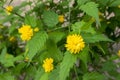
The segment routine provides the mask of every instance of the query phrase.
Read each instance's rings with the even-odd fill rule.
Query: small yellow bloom
[[[63,23],[64,21],[64,15],[59,15],[59,22]]]
[[[8,6],[5,8],[8,15],[10,15],[13,10],[13,6]]]
[[[4,28],[4,27],[1,23],[0,26],[1,29]]]
[[[11,42],[15,42],[16,40],[17,39],[13,36],[9,38],[10,43]]]
[[[108,24],[112,23],[108,21],[107,24]]]
[[[33,31],[38,32],[39,30],[39,28],[37,27],[33,29],[35,30]]]
[[[117,54],[120,58],[120,49]]]
[[[33,30],[30,25],[23,25],[19,30],[18,28],[18,32],[21,33],[21,36],[20,36],[23,41],[27,41],[30,40],[33,35]]]
[[[67,38],[67,42],[66,40],[67,45],[66,43],[65,46],[67,49],[69,51],[74,54],[79,53],[82,49],[83,51],[83,49],[85,46],[85,41],[84,43],[83,39],[81,35],[73,34],[71,36],[70,34]]]
[[[45,71],[45,72],[49,72],[53,70],[54,66],[53,65],[53,59],[51,58],[47,58],[43,61],[43,65],[42,65]]]
[[[24,61],[27,62],[29,61],[29,58],[27,57],[26,56]]]
[[[120,8],[120,5],[118,5],[118,8]]]

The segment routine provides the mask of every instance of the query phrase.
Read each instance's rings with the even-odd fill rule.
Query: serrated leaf
[[[47,56],[52,57],[56,60],[54,61],[61,61],[62,59],[62,52],[58,49],[56,44],[55,43],[55,42],[50,39],[48,39],[46,43],[47,50],[48,54],[45,55]],[[51,45],[52,45],[52,46],[51,47]]]
[[[37,23],[36,21],[37,21],[34,16],[32,16],[26,15],[25,18],[25,24],[29,25],[33,27],[36,27]]]
[[[45,32],[37,32],[30,41],[27,42],[27,46],[28,50],[29,50],[27,55],[30,60],[33,58],[40,49],[41,48],[43,47],[46,42],[46,41],[48,37],[47,33]]]
[[[102,67],[102,71],[108,71],[109,72],[116,71],[117,68],[114,62],[110,61],[106,61],[108,62],[103,63]]]
[[[0,61],[4,66],[5,67],[9,67],[14,66],[14,56],[10,54],[7,53],[7,48],[5,46],[5,49],[4,47],[0,56]]]
[[[92,73],[88,73],[84,74],[83,79],[84,80],[106,80],[104,75],[101,74],[96,72],[90,72]]]
[[[49,80],[48,77],[48,73],[44,73],[39,80]]]
[[[98,24],[100,25],[99,17],[98,12],[98,7],[97,9],[98,6],[99,5],[93,2],[89,2],[84,5],[82,5],[81,4],[80,9],[86,13],[87,14],[95,18]]]
[[[95,35],[91,34],[82,34],[82,38],[83,37],[85,42],[88,43],[93,43],[102,41],[106,41],[113,42],[113,41],[105,36],[106,35],[100,34],[93,34]]]
[[[27,67],[27,69],[25,71],[27,75],[25,79],[26,80],[34,79],[33,78],[34,76],[32,75],[35,75],[36,71],[37,73],[37,68],[34,66],[31,66]]]
[[[59,80],[59,76],[58,78],[60,67],[58,65],[56,70],[55,68],[52,72],[51,72],[49,76],[49,80]]]
[[[96,33],[94,29],[94,28],[91,27],[91,24],[94,22],[90,20],[89,22],[79,21],[81,22],[76,22],[76,23],[72,25],[72,28],[73,32],[79,33],[84,32],[94,34]]]
[[[26,63],[19,63],[19,65],[18,63],[12,71],[13,74],[14,72],[14,75],[20,75],[22,70],[26,65]]]
[[[76,61],[77,57],[69,52],[67,51],[66,50],[65,55],[62,62],[61,62],[60,66],[59,79],[60,80],[66,80],[66,78],[69,74],[70,70],[73,66]]]
[[[9,29],[9,34],[14,33],[12,32],[16,29],[16,25],[12,25]]]
[[[120,0],[115,0],[110,2],[112,3],[108,6],[112,7],[115,7],[119,5],[120,5]]]
[[[55,12],[51,11],[45,11],[43,14],[43,20],[45,24],[46,25],[51,28],[56,26],[56,25],[58,22],[58,16]]]
[[[99,3],[103,5],[101,6],[106,6],[110,0],[98,0]]]
[[[14,77],[15,76],[13,76],[9,73],[3,73],[5,74],[0,74],[0,80],[15,80]]]
[[[34,80],[40,80],[41,77],[44,73],[44,71],[42,67],[40,66],[38,70],[36,72]]]
[[[91,0],[77,0],[78,6],[80,6],[89,1]]]
[[[64,32],[56,31],[57,32],[53,32],[49,33],[50,40],[51,38],[55,43],[59,42],[63,37],[64,39],[65,33]]]

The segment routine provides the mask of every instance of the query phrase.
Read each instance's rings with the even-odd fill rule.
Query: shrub
[[[120,38],[119,30],[120,24],[120,0],[57,0],[32,0],[24,1],[16,6],[12,5],[15,0],[1,0],[0,3],[0,33],[0,69],[1,71],[0,76],[0,80],[58,80],[119,80],[120,76],[118,69],[120,65],[119,59],[120,55],[120,51],[113,51],[113,44],[119,42]],[[118,62],[115,61],[118,60]]]

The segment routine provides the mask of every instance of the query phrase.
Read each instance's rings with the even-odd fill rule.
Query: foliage
[[[113,48],[114,44],[120,42],[120,35],[119,31],[120,29],[120,0],[29,0],[23,1],[19,4],[14,5],[15,0],[0,0],[0,57],[0,80],[119,80],[120,78],[119,70],[120,62],[119,60],[120,56],[120,52],[118,54],[119,46],[117,50]],[[33,32],[33,36],[30,36],[30,40],[26,41],[22,41],[21,36],[18,30],[23,25],[30,25]],[[71,54],[68,47],[68,51],[65,46],[67,39],[67,37],[72,34],[76,34],[81,36],[83,38],[77,39],[79,38],[69,40],[71,49],[73,48],[77,48],[72,51],[77,50],[76,54]],[[43,61],[47,58],[52,58],[54,67],[52,71],[46,73],[43,67]],[[80,42],[74,42],[76,39],[81,41],[83,39],[82,43],[85,43],[85,47],[81,48],[81,51],[79,51],[78,47],[80,47]],[[8,10],[5,8],[9,6],[13,6],[13,9]],[[60,22],[59,16],[62,16],[62,20]],[[46,68],[49,66],[49,64],[46,64]],[[9,14],[5,13],[9,11]],[[28,34],[30,33],[25,33]]]

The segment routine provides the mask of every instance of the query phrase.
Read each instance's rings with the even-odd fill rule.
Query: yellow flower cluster
[[[5,8],[8,15],[10,15],[13,10],[13,6],[8,6]]]
[[[53,65],[53,59],[51,58],[47,58],[43,61],[44,65],[43,63],[43,67],[45,71],[45,72],[49,72],[53,70],[54,66]]]
[[[68,49],[67,50],[74,54],[79,53],[82,49],[83,51],[83,49],[85,46],[85,41],[84,43],[83,39],[81,35],[74,34],[70,35],[67,37],[67,39],[66,43],[68,43],[64,46]]]
[[[117,54],[120,58],[120,49]]]
[[[21,36],[20,36],[23,41],[27,41],[30,40],[33,35],[33,30],[30,25],[23,25],[19,30],[18,28],[18,32],[21,33]]]
[[[64,21],[64,15],[59,15],[59,22],[63,23]]]

